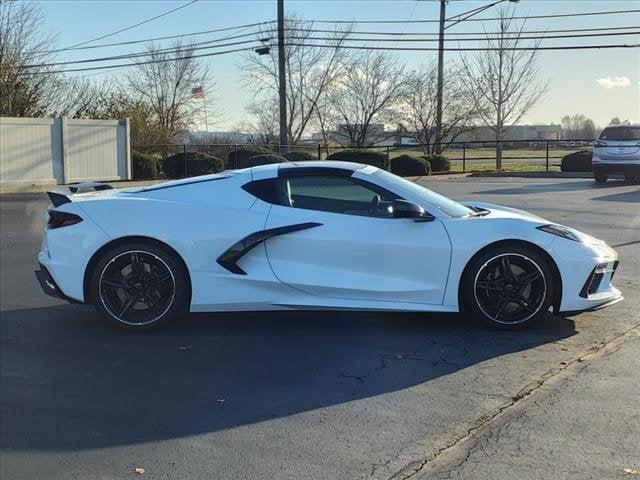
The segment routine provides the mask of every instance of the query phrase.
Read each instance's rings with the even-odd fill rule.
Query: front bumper
[[[69,297],[64,294],[50,274],[46,267],[39,263],[40,270],[33,271],[44,293],[50,296],[61,299],[67,301],[71,303],[82,303],[78,301]]]
[[[561,277],[561,300],[554,310],[557,314],[586,311],[601,308],[621,299],[623,294],[611,283],[618,265],[618,256],[614,249],[603,243],[596,240],[586,243],[581,243],[557,237],[552,243],[548,249],[555,261]]]
[[[557,315],[564,317],[570,317],[575,316],[582,313],[594,311],[602,309],[608,307],[617,303],[623,300],[625,298],[621,295],[619,295],[603,303],[593,306],[581,309],[575,310],[557,312],[559,313]]]

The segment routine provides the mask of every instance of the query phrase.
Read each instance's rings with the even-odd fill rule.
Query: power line
[[[561,39],[591,37],[604,37],[630,35],[640,35],[640,30],[633,32],[599,33],[588,34],[568,35],[531,36],[521,36],[516,38],[520,40],[536,40]],[[340,41],[353,42],[359,41],[364,42],[392,42],[396,43],[401,42],[437,42],[438,38],[428,38],[424,39],[416,38],[385,39],[373,38],[344,38]],[[485,37],[450,39],[454,41],[486,41],[499,40],[502,38],[509,39],[509,37],[491,36]],[[326,37],[296,36],[290,36],[289,39],[316,40],[330,40],[330,38]]]
[[[62,49],[60,50],[62,51],[70,49],[90,43],[119,34],[137,27],[168,15],[186,7],[191,5],[200,0],[192,0],[187,3],[173,9],[165,12],[156,16],[127,27],[121,29],[114,32],[97,37]]]
[[[264,46],[264,44],[257,44],[253,46],[217,52],[208,53],[196,55],[192,55],[181,57],[176,57],[169,59],[144,61],[140,62],[133,62],[122,64],[100,66],[61,70],[55,73],[81,72],[83,71],[104,70],[113,70],[127,67],[150,64],[160,63],[164,63],[172,61],[215,56],[228,54],[238,52],[253,50],[258,47]],[[47,74],[51,72],[34,72],[30,73],[21,73],[25,75],[34,75]],[[269,45],[269,47],[273,47],[273,45]]]
[[[439,20],[432,19],[424,20],[411,20],[407,22],[406,20],[325,20],[311,19],[306,21],[309,23],[340,24],[391,24],[414,23],[439,23]],[[527,19],[559,18],[566,17],[591,16],[600,15],[626,14],[631,13],[639,13],[640,9],[631,9],[627,10],[605,11],[560,14],[525,16],[515,16],[509,18],[518,20]],[[465,21],[493,21],[504,20],[500,17],[494,17],[490,18],[470,18]]]
[[[196,44],[185,45],[178,48],[174,47],[156,50],[152,52],[147,51],[134,53],[76,60],[65,61],[42,64],[25,65],[24,68],[37,68],[99,62],[147,57],[151,54],[174,53],[178,54],[182,53],[255,43],[256,39],[245,40],[225,43],[216,43],[221,41],[252,36],[254,34],[245,34],[213,40]],[[633,32],[595,33],[571,35],[529,36],[518,37],[519,40],[539,40],[593,37],[603,37],[629,35],[640,35],[640,30]],[[343,38],[341,42],[393,42],[394,46],[401,42],[436,42],[438,38],[404,38],[390,39],[368,38]],[[330,37],[292,36],[287,39],[297,41],[331,41]],[[455,41],[483,41],[500,40],[499,36],[489,36],[485,37],[456,39]],[[260,42],[271,41],[271,37],[260,38]]]
[[[77,50],[83,50],[107,47],[118,46],[152,42],[162,40],[172,39],[220,32],[240,29],[245,30],[248,28],[274,23],[271,20],[262,22],[222,28],[202,31],[175,35],[159,37],[153,37],[142,39],[127,41],[103,44],[79,47],[75,46],[45,51],[36,53],[54,53],[62,51]]]
[[[25,65],[24,68],[37,68],[56,66],[87,63],[137,58],[149,56],[158,53],[175,53],[179,54],[185,52],[203,50],[217,48],[240,45],[252,43],[254,44],[258,41],[255,39],[226,43],[202,47],[192,48],[188,45],[178,48],[169,48],[152,51],[138,52],[131,54],[116,55],[112,56],[94,58],[90,58],[70,61],[53,62],[45,64],[39,64]],[[166,61],[177,60],[178,58],[164,60]],[[143,64],[146,62],[140,62]]]
[[[632,48],[639,48],[640,44],[605,44],[601,45],[585,45],[563,46],[530,47],[512,48],[444,48],[448,51],[521,51],[544,50],[574,50],[597,49]],[[90,71],[107,69],[112,70],[139,65],[160,63],[191,58],[198,58],[207,57],[252,50],[257,47],[266,46],[263,44],[257,44],[253,46],[223,51],[175,58],[163,60],[153,60],[141,62],[72,69],[61,70],[60,73]],[[360,46],[346,46],[344,45],[339,48],[365,50],[400,51],[437,51],[437,48],[412,47],[390,47]],[[334,45],[311,44],[289,43],[288,46],[298,46],[322,48],[335,48]],[[44,74],[49,72],[33,72],[32,75]],[[273,48],[273,45],[266,45]]]
[[[85,50],[117,46],[132,45],[136,44],[194,36],[233,30],[245,30],[252,27],[257,27],[274,23],[271,21],[264,21],[255,23],[223,28],[159,37],[151,37],[143,39],[77,47],[70,47],[37,52],[35,51],[29,53],[53,53],[72,50]],[[526,34],[565,33],[578,32],[603,31],[612,31],[633,29],[640,28],[640,26],[622,26],[618,27],[583,28],[577,29],[533,30],[522,31],[521,33]],[[420,36],[432,35],[437,36],[438,32],[392,32],[370,31],[350,31],[345,33],[351,35],[407,36],[422,35]],[[339,30],[320,29],[293,27],[284,29],[288,31],[298,31],[316,33],[340,33]],[[454,36],[482,36],[492,32],[459,32],[447,35],[448,39]],[[263,33],[271,33],[277,31],[273,29],[254,31],[250,34],[227,37],[223,39],[239,38],[246,36],[257,35]],[[513,35],[521,32],[505,32],[505,35]],[[209,42],[199,42],[194,45],[204,44]],[[210,41],[213,42],[221,39],[217,39]]]
[[[515,32],[504,32],[505,35],[524,34],[568,33],[577,32],[602,31],[614,30],[615,31],[620,30],[639,29],[640,25],[635,26],[611,27],[572,29],[538,30],[526,30]],[[348,35],[369,35],[394,36],[429,35],[438,36],[438,32],[391,32],[369,31],[347,31]],[[325,29],[293,28],[288,28],[289,31],[299,31],[317,33],[335,33],[340,31]],[[447,38],[454,36],[481,36],[493,33],[484,31],[482,32],[461,32],[448,34]],[[497,34],[501,32],[494,32]]]
[[[547,50],[574,50],[597,49],[628,48],[640,48],[640,44],[615,44],[593,45],[552,46],[525,47],[507,48],[488,48],[484,47],[454,48],[444,48],[445,51],[520,51]],[[368,46],[364,45],[358,46],[351,46],[343,45],[339,48],[349,49],[368,50],[399,51],[438,51],[438,48],[418,47],[388,47]],[[320,47],[335,48],[335,46],[318,44],[303,44],[289,43],[288,46]]]
[[[402,29],[401,36],[405,32],[407,27],[409,24],[409,22],[413,17],[417,8],[417,6],[419,2],[419,0],[414,0],[414,5],[407,20],[404,24]],[[396,43],[393,45],[397,45],[397,41]]]

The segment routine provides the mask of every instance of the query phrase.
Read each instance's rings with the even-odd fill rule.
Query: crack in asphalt
[[[479,418],[474,425],[469,428],[462,434],[438,449],[428,457],[418,461],[411,462],[391,476],[388,480],[406,480],[421,472],[443,454],[455,448],[462,442],[490,424],[507,411],[538,390],[550,380],[561,374],[574,365],[581,363],[612,345],[624,340],[633,330],[640,330],[639,322],[605,342],[599,342],[582,353],[569,360],[561,362],[560,366],[554,367],[548,370],[537,379],[526,385],[506,403],[489,413]],[[458,467],[464,464],[470,457],[472,450],[470,448],[462,462],[443,473],[450,473]],[[377,465],[388,465],[392,460]],[[376,471],[375,465],[371,473]]]
[[[439,355],[439,360],[434,361],[423,357],[417,353],[422,349],[415,349],[412,353],[407,355],[403,354],[389,355],[379,355],[378,359],[380,364],[376,367],[366,371],[361,375],[351,374],[340,371],[337,376],[340,378],[347,378],[356,380],[361,383],[365,383],[365,380],[370,377],[373,373],[380,371],[389,367],[387,361],[408,362],[424,362],[428,363],[433,367],[444,365],[459,368],[459,364],[447,360],[444,355]],[[468,355],[469,351],[465,346],[462,353],[448,354],[454,356],[463,356]]]

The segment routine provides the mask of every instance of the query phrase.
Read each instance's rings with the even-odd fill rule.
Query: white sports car
[[[36,274],[45,292],[71,301],[93,304],[107,320],[124,329],[146,330],[158,327],[186,312],[260,310],[329,309],[441,312],[463,312],[498,328],[518,328],[535,322],[550,310],[565,316],[610,305],[622,299],[621,292],[610,284],[618,263],[616,252],[599,239],[520,210],[482,203],[461,204],[378,168],[353,163],[328,161],[269,165],[163,183],[147,187],[115,190],[101,183],[79,184],[62,193],[49,192],[54,208],[48,211],[48,223],[39,257],[41,268]]]

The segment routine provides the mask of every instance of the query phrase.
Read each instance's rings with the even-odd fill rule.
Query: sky
[[[569,114],[584,114],[600,126],[605,126],[613,116],[640,123],[640,48],[632,49],[540,51],[539,62],[541,80],[550,82],[548,92],[520,123],[539,124],[560,123],[562,116]],[[44,14],[45,27],[58,35],[58,47],[67,47],[129,26],[185,4],[188,1],[128,0],[46,0],[38,2]],[[94,43],[109,43],[180,34],[274,20],[277,13],[275,0],[200,0],[169,15]],[[437,20],[439,16],[439,2],[432,0],[285,0],[285,12],[311,20]],[[215,130],[231,130],[246,118],[245,108],[253,93],[243,85],[242,57],[235,53],[205,59],[217,83],[217,108],[225,113],[215,118]],[[615,10],[640,9],[640,0],[522,0],[514,6],[519,16],[529,16]],[[548,19],[527,19],[526,30],[540,30],[640,26],[640,13],[618,15],[580,16]],[[66,60],[130,53],[143,49],[143,44],[78,51],[61,52],[59,59]],[[625,36],[545,40],[545,45],[640,43],[640,34]],[[438,22],[382,25],[357,25],[362,30],[437,33]],[[396,55],[410,68],[416,68],[422,63],[436,58],[436,52],[401,52]],[[447,30],[447,34],[488,31],[495,22],[465,21]],[[447,17],[485,5],[491,1],[453,0],[447,5]],[[125,72],[121,69],[99,74],[93,72],[77,73],[98,81],[106,77],[117,78]],[[236,32],[215,33],[192,37],[197,41],[205,41],[230,34],[249,33],[251,28]],[[457,52],[446,52],[446,60],[454,62],[459,58]],[[476,18],[495,17],[493,8],[479,14]]]

